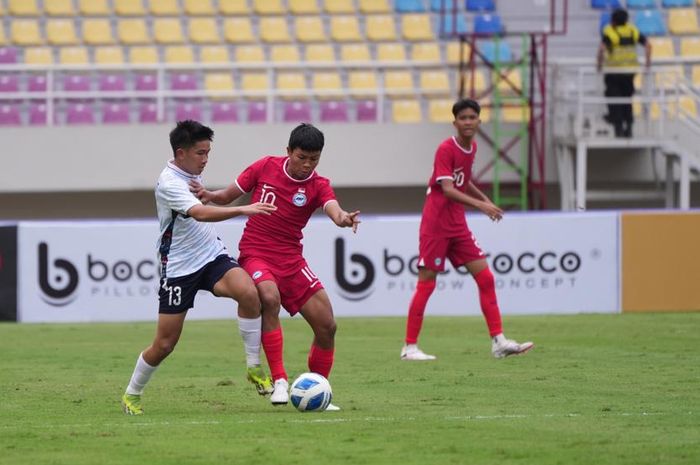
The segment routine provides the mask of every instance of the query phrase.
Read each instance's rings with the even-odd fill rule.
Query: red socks
[[[406,344],[416,344],[420,332],[422,327],[423,318],[427,302],[436,286],[436,280],[428,281],[417,281],[416,290],[410,303],[406,328],[406,336],[405,340]]]
[[[311,347],[308,357],[308,366],[310,371],[316,373],[320,374],[328,379],[334,360],[334,349],[324,349],[319,347],[314,344]]]
[[[282,326],[274,330],[262,333],[261,340],[270,369],[273,381],[280,379],[287,379],[287,375],[284,367],[283,356],[283,337]]]
[[[502,325],[501,318],[495,291],[495,282],[493,274],[489,268],[485,268],[474,277],[478,287],[481,309],[489,329],[490,336],[493,337],[502,333]]]

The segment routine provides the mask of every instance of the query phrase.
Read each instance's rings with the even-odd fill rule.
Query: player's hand
[[[338,225],[342,227],[351,227],[353,232],[356,233],[358,226],[361,222],[358,218],[360,211],[356,211],[349,213],[344,211],[342,215]]]
[[[189,181],[190,190],[203,204],[207,204],[211,202],[212,198],[211,192],[205,189],[203,185],[197,181],[193,180]]]
[[[484,202],[480,205],[479,209],[485,214],[493,221],[497,222],[501,220],[503,216],[504,211],[491,202]]]
[[[277,208],[274,204],[261,202],[257,202],[255,203],[240,207],[243,214],[247,216],[251,216],[259,214],[271,215]]]

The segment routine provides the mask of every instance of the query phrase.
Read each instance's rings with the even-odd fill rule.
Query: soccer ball
[[[297,377],[293,383],[290,390],[291,403],[301,412],[320,411],[324,411],[330,403],[332,398],[332,392],[330,384],[326,378],[318,373],[304,373]]]

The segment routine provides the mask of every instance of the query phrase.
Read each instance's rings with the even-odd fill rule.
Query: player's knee
[[[261,293],[260,296],[261,305],[263,314],[274,315],[279,314],[280,306],[281,305],[280,298],[278,294],[270,293]]]
[[[330,341],[334,340],[335,335],[337,330],[337,326],[334,319],[330,319],[321,323],[321,324],[317,325],[316,332],[316,336],[323,339]]]
[[[247,313],[250,314],[255,313],[253,314],[259,315],[261,308],[261,304],[257,289],[253,286],[248,287],[239,295],[238,299],[239,307]]]
[[[159,356],[161,360],[165,358],[174,351],[177,341],[165,338],[167,339],[160,339],[154,342],[154,347]]]

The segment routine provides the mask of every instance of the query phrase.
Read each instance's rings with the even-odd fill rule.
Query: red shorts
[[[445,258],[449,259],[452,265],[456,268],[477,260],[486,258],[486,256],[478,245],[472,231],[466,230],[463,235],[450,237],[440,237],[425,235],[421,235],[419,241],[419,257],[418,266],[439,272],[444,271],[445,267]]]
[[[302,307],[315,293],[324,288],[320,280],[310,269],[304,258],[300,256],[296,259],[291,261],[286,261],[282,264],[255,257],[249,257],[241,255],[239,259],[240,265],[249,273],[256,285],[261,282],[269,280],[274,282],[279,289],[281,304],[290,315],[298,313]]]

